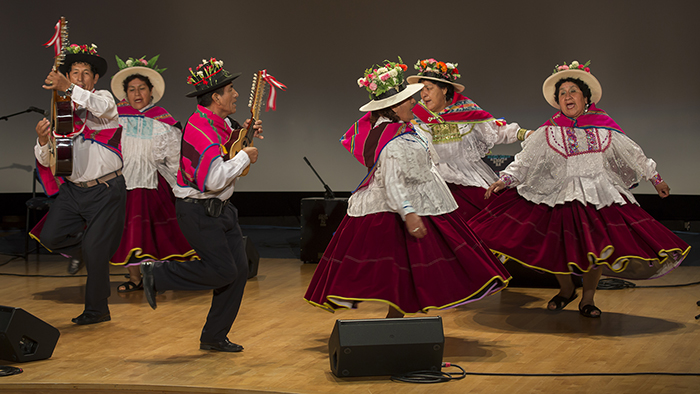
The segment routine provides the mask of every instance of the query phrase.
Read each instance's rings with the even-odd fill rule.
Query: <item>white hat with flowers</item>
[[[165,88],[165,82],[161,74],[167,68],[158,68],[156,64],[160,55],[156,55],[149,60],[145,60],[145,55],[138,59],[129,57],[125,62],[117,56],[115,56],[120,71],[113,76],[111,82],[111,91],[118,100],[125,100],[126,94],[123,82],[130,76],[138,74],[148,78],[153,86],[152,93],[152,104],[156,103],[163,97]]]
[[[556,109],[561,109],[555,97],[555,88],[557,83],[562,79],[570,78],[579,79],[587,85],[591,91],[591,103],[598,103],[602,96],[602,88],[599,82],[590,72],[590,60],[584,64],[580,64],[577,60],[567,65],[565,61],[563,65],[557,65],[550,76],[544,81],[542,89],[545,100]]]
[[[461,77],[457,68],[457,63],[442,62],[432,58],[428,59],[418,60],[414,67],[415,69],[419,71],[418,75],[410,76],[406,79],[410,83],[417,83],[422,79],[433,80],[453,85],[457,93],[461,92],[465,89],[464,85],[455,82],[457,78]]]
[[[408,69],[399,56],[399,62],[391,62],[386,59],[383,65],[374,65],[370,68],[365,70],[363,77],[359,78],[357,82],[359,87],[365,88],[369,92],[370,102],[362,106],[359,110],[365,112],[374,111],[390,107],[401,102],[410,97],[422,89],[422,84],[406,84],[404,77],[404,72]]]

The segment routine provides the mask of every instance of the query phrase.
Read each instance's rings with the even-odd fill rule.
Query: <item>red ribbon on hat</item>
[[[60,27],[61,21],[59,20],[55,26],[55,32],[54,34],[49,41],[42,45],[46,46],[44,47],[54,46],[54,50],[55,56],[57,56],[61,53],[62,47],[62,42],[60,38]]]
[[[271,87],[270,92],[268,99],[266,109],[266,113],[269,109],[276,110],[276,88],[280,88],[282,90],[286,90],[286,86],[277,80],[272,75],[268,74],[266,69],[261,71],[261,76],[265,81],[269,83]]]

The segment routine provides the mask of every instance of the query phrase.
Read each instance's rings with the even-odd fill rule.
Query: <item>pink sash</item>
[[[341,144],[363,165],[368,168],[368,173],[357,188],[354,190],[356,191],[368,185],[374,173],[379,156],[386,145],[394,138],[404,133],[415,132],[410,124],[402,123],[393,123],[385,122],[373,129],[370,120],[370,113],[367,113],[350,128],[340,139]]]
[[[429,110],[421,100],[413,109],[414,114],[422,123],[448,123],[452,122],[467,123],[479,123],[494,120],[494,117],[489,113],[481,109],[477,104],[467,97],[455,92],[452,102],[442,111],[438,115]]]
[[[612,130],[620,133],[625,134],[619,125],[604,111],[596,107],[594,102],[589,108],[587,112],[576,118],[570,118],[566,116],[560,111],[547,121],[540,127],[549,126],[556,126],[572,128],[602,128]]]

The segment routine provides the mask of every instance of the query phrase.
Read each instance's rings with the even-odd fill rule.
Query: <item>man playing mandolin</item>
[[[228,352],[240,352],[243,347],[228,340],[227,336],[239,310],[248,274],[248,266],[242,233],[238,223],[238,211],[229,201],[233,193],[236,180],[249,165],[257,161],[258,153],[256,148],[251,146],[240,148],[230,146],[250,127],[251,119],[246,120],[242,127],[228,116],[236,112],[237,93],[231,82],[241,74],[230,74],[222,67],[224,63],[213,58],[199,65],[187,80],[196,89],[186,96],[197,98],[198,106],[187,122],[183,132],[181,156],[176,186],[173,191],[177,198],[176,205],[178,223],[184,235],[201,259],[182,262],[168,261],[142,262],[141,266],[145,295],[152,308],[156,308],[156,291],[175,290],[213,290],[213,297],[207,320],[200,337],[200,349]],[[262,132],[261,120],[253,122],[254,133],[259,139]]]
[[[120,147],[121,132],[116,104],[108,90],[94,90],[95,83],[107,72],[107,62],[96,54],[96,46],[72,45],[66,49],[65,62],[57,69],[50,72],[44,82],[43,88],[64,93],[71,99],[67,117],[54,116],[53,122],[43,118],[36,126],[38,140],[34,150],[42,182],[49,196],[61,191],[48,212],[39,237],[43,245],[52,251],[72,256],[69,273],[74,274],[85,264],[88,272],[85,294],[85,311],[71,321],[80,325],[103,322],[111,319],[107,300],[110,294],[109,261],[119,245],[124,223],[126,191],[124,178],[121,174],[122,162]],[[60,148],[70,150],[66,155],[72,162],[70,174],[64,178],[53,176],[50,167],[50,141],[54,136],[53,131],[59,128],[59,123],[68,120],[70,133],[59,136],[72,142]]]

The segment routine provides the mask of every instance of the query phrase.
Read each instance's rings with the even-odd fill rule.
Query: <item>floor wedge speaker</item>
[[[59,330],[22,309],[0,305],[0,359],[17,362],[25,362],[46,359],[50,358],[60,335]]]
[[[397,375],[417,371],[440,371],[443,356],[444,338],[441,317],[423,317],[420,318],[372,319],[360,320],[337,320],[329,340],[329,352],[331,371],[337,377],[374,376]]]

